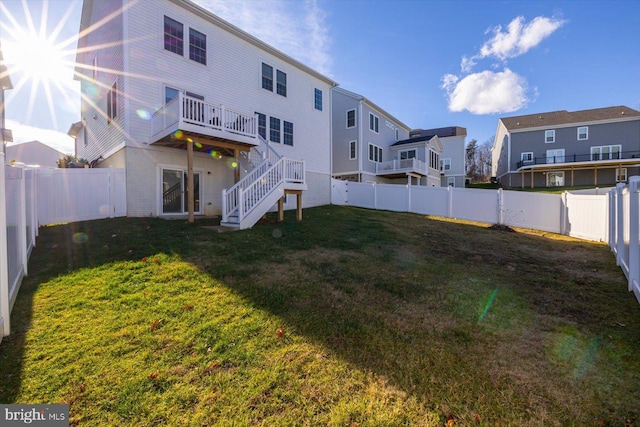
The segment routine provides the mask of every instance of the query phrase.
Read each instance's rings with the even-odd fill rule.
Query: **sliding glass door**
[[[162,179],[162,214],[184,214],[188,213],[188,176],[187,172],[181,169],[175,169],[163,168],[161,173]],[[200,190],[200,172],[194,172],[194,213],[200,213],[200,201],[201,197]]]

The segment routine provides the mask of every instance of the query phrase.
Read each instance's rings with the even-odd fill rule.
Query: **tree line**
[[[492,137],[481,144],[478,144],[477,140],[473,139],[467,143],[465,152],[466,154],[466,177],[473,183],[489,182],[492,171],[492,157],[491,150],[493,143],[494,137]]]

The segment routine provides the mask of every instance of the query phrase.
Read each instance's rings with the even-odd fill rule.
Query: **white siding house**
[[[449,127],[427,129],[415,129],[411,131],[410,138],[421,138],[430,139],[437,135],[442,148],[440,159],[441,186],[465,187],[466,161],[466,154],[465,156],[467,130],[464,127],[454,126]]]
[[[221,215],[226,223],[244,228],[248,223],[240,224],[242,215],[260,216],[286,194],[303,192],[302,202],[305,207],[330,203],[331,149],[331,95],[335,82],[187,0],[161,0],[147,1],[113,0],[104,1],[84,0],[76,71],[81,75],[82,101],[82,119],[76,133],[76,154],[97,166],[125,167],[127,172],[127,211],[130,216],[160,216],[185,215],[188,211],[189,189],[192,184],[194,214]]]
[[[38,141],[32,141],[23,143],[6,146],[6,161],[9,162],[13,161],[23,163],[27,165],[35,165],[43,167],[49,167],[56,168],[58,160],[59,160],[65,156],[65,154],[49,146]]]

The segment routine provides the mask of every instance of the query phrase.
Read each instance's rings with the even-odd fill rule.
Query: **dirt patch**
[[[498,231],[512,232],[516,232],[516,230],[515,230],[509,226],[502,224],[493,224],[487,228]]]

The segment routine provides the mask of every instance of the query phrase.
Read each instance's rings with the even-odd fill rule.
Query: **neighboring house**
[[[9,90],[13,88],[9,73],[4,63],[1,46],[0,47],[0,141],[2,144],[2,150],[6,155],[6,144],[13,141],[11,130],[6,129],[5,116],[5,90]]]
[[[574,186],[592,185],[597,186],[613,184],[627,180],[627,176],[636,175],[640,172],[640,112],[625,106],[610,107],[572,112],[560,111],[503,118],[499,119],[492,152],[492,172],[501,184],[507,187]]]
[[[415,129],[410,132],[410,139],[419,138],[425,140],[429,140],[436,135],[442,147],[442,151],[440,155],[441,186],[465,187],[466,157],[465,153],[466,147],[466,138],[467,132],[466,128],[457,126],[438,128],[428,129]]]
[[[438,158],[441,148],[437,141],[408,141],[410,128],[374,103],[361,95],[336,87],[333,91],[332,101],[333,165],[333,178],[361,182],[394,183],[426,185],[434,185],[435,179],[439,183]],[[407,141],[411,145],[404,145]]]
[[[12,145],[6,146],[6,161],[9,162],[13,161],[36,166],[56,168],[58,160],[64,157],[65,154],[39,141],[33,141]]]
[[[305,207],[330,204],[331,152],[331,95],[335,82],[187,0],[130,1],[126,0],[95,1],[84,0],[78,45],[76,74],[80,76],[82,97],[81,121],[70,128],[76,139],[76,155],[99,167],[115,166],[126,169],[127,211],[130,216],[166,216],[202,214],[222,214],[224,224],[242,228],[250,227],[287,194],[295,194]]]

